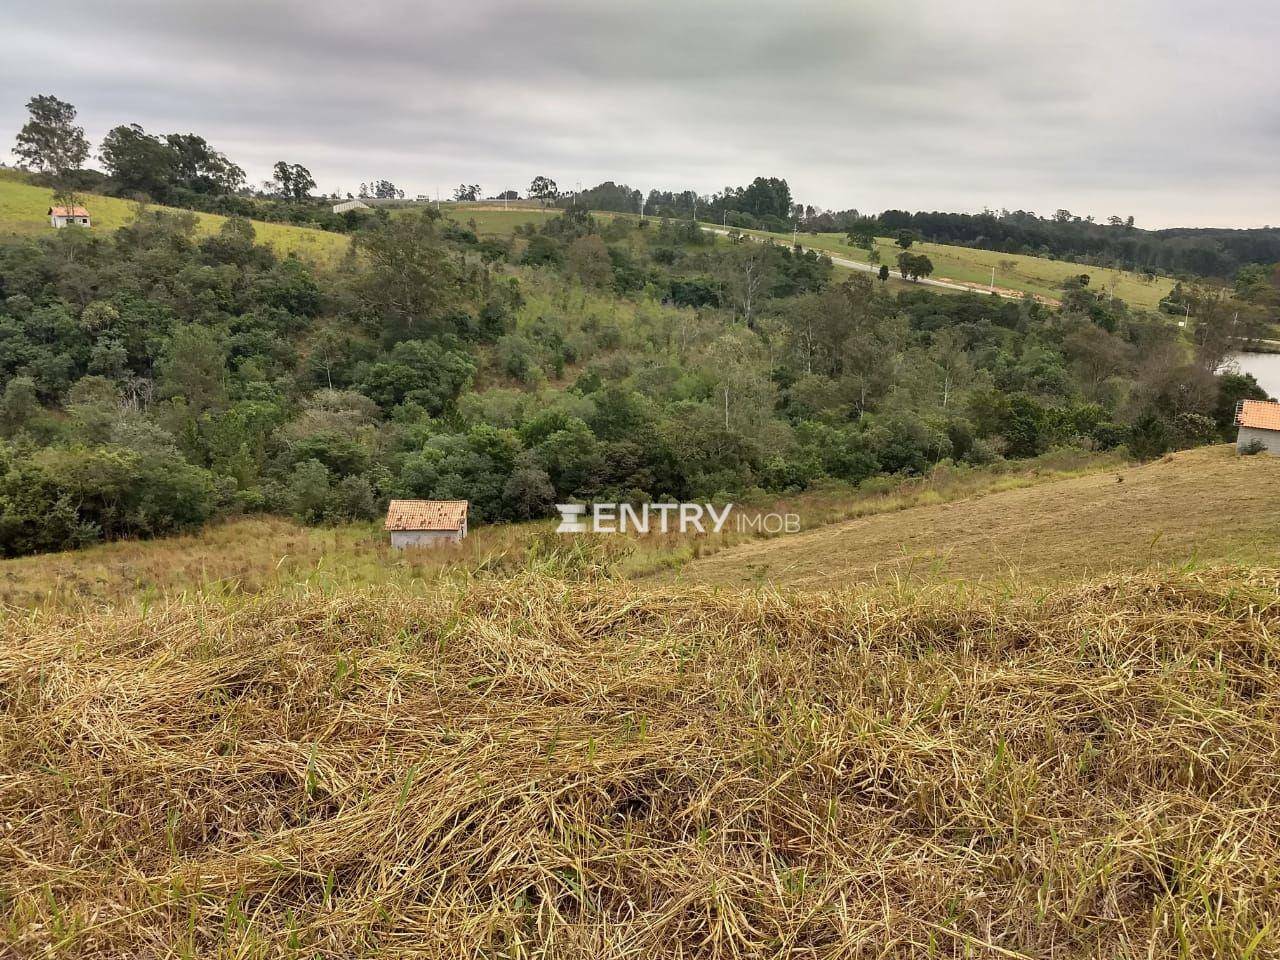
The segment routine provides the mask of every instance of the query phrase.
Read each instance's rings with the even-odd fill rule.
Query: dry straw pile
[[[239,604],[196,599],[139,612],[11,617],[0,630],[0,955],[116,957],[1068,957],[1277,956],[1280,933],[1280,605],[1274,571],[1127,579],[1038,597],[824,595],[806,598],[648,593],[627,587],[530,580],[451,587],[426,600],[384,591],[331,597],[272,597]]]

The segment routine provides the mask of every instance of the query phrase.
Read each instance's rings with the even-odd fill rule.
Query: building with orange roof
[[[91,226],[91,219],[88,210],[82,206],[66,206],[58,205],[48,208],[48,214],[52,227],[59,229],[71,225],[87,228]]]
[[[391,535],[391,545],[397,549],[460,542],[467,534],[468,501],[392,500],[389,504],[385,528]]]
[[[1259,444],[1269,452],[1280,456],[1280,402],[1256,400],[1243,400],[1238,403],[1235,421],[1238,426],[1237,449],[1243,451],[1248,447],[1255,449]]]

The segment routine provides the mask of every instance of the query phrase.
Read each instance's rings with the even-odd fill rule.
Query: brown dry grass
[[[982,495],[963,501],[917,507],[733,548],[683,566],[678,578],[699,583],[741,585],[761,582],[805,588],[824,588],[895,579],[982,581],[1008,579],[1050,582],[1158,565],[1215,562],[1275,563],[1280,557],[1280,459],[1266,456],[1240,457],[1228,446],[1189,450],[1152,463]]]
[[[501,577],[563,561],[563,556],[547,558],[582,544],[552,534],[554,522],[474,526],[463,545],[402,552],[390,549],[380,524],[356,524],[332,528],[309,528],[282,518],[258,517],[212,524],[196,533],[148,541],[123,541],[67,552],[0,560],[0,604],[16,608],[151,603],[162,597],[194,592],[242,595],[277,589],[334,590],[386,583],[409,590],[427,590],[444,576]],[[1061,449],[1040,458],[962,470],[941,468],[922,478],[879,478],[858,491],[839,484],[737,507],[735,512],[750,516],[758,512],[797,513],[805,529],[859,517],[960,499],[987,492],[1045,483],[1118,465],[1114,457]],[[607,537],[585,547],[592,560],[606,560],[620,576],[635,577],[675,568],[691,559],[760,537],[730,530],[715,536],[650,535],[643,537]]]
[[[0,951],[17,957],[475,957],[479,958],[820,957],[1274,957],[1280,955],[1280,570],[1133,578],[1012,599],[936,589],[915,594],[733,595],[544,580],[457,584],[417,597],[393,590],[233,601],[206,597],[86,616],[48,610],[0,621]]]

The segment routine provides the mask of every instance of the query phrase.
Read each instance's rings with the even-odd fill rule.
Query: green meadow
[[[30,185],[18,171],[0,171],[0,235],[39,235],[51,230],[47,214],[53,195],[51,189]],[[257,239],[283,256],[294,255],[321,264],[335,263],[349,248],[349,238],[339,234],[286,224],[254,221]],[[109,232],[132,222],[141,206],[137,202],[87,193],[83,201],[91,216],[94,230]],[[199,233],[214,234],[228,218],[206,213],[190,213],[197,219]],[[171,210],[181,214],[189,211]]]

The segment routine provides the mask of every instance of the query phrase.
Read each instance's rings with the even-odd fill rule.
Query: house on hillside
[[[58,229],[71,225],[81,226],[87,228],[91,226],[90,213],[82,206],[53,206],[48,209],[51,225]]]
[[[389,504],[385,527],[391,536],[391,545],[397,549],[420,546],[432,546],[443,543],[459,543],[467,534],[468,501],[392,500]]]
[[[333,205],[332,212],[337,213],[342,213],[350,210],[369,209],[369,205],[361,200],[351,199]]]
[[[1280,455],[1280,402],[1255,400],[1243,400],[1238,403],[1235,421],[1238,426],[1237,449],[1242,450],[1254,443],[1260,444],[1272,455]]]

